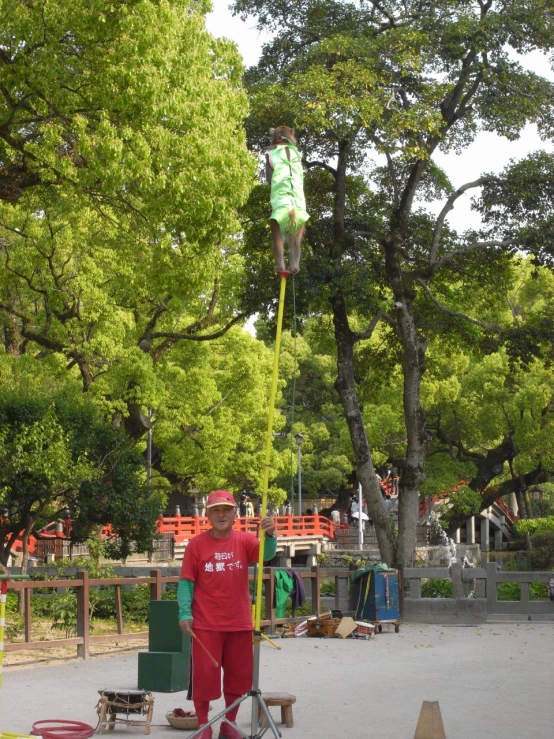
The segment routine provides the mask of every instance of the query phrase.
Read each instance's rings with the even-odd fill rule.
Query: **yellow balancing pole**
[[[260,541],[259,556],[256,577],[256,595],[254,619],[254,640],[253,681],[251,695],[253,696],[251,718],[251,737],[257,737],[258,712],[263,710],[275,739],[281,736],[271,717],[265,704],[259,686],[260,668],[261,624],[261,606],[263,571],[263,553],[265,537],[264,531],[260,528]],[[272,380],[269,405],[268,423],[266,441],[262,496],[261,517],[265,517],[267,509],[267,497],[268,493],[274,412],[277,385],[283,312],[286,283],[286,275],[281,274],[280,295],[279,300]]]
[[[268,425],[267,429],[263,480],[261,517],[266,517],[270,467],[270,461],[272,446],[274,415],[274,411],[278,378],[279,361],[286,283],[286,276],[281,275],[280,295],[278,308],[277,325],[274,353],[272,380],[269,403]],[[260,632],[261,624],[261,610],[263,563],[263,554],[265,534],[260,526],[260,546],[257,573],[254,628],[255,634]]]

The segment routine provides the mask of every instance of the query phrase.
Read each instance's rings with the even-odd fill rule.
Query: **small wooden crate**
[[[330,618],[322,620],[316,619],[309,619],[307,623],[307,635],[314,637],[333,637],[341,619],[334,618]]]

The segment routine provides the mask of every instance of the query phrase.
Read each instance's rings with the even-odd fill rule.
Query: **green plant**
[[[58,596],[53,602],[52,611],[53,622],[51,628],[57,630],[64,631],[66,639],[77,632],[77,595],[70,591]]]
[[[6,617],[5,634],[8,639],[13,639],[23,630],[24,622],[23,617],[18,612],[18,598],[16,593],[12,591],[8,591],[6,599]]]
[[[475,514],[479,513],[481,504],[481,495],[477,492],[462,484],[456,491],[451,494],[447,503],[437,506],[436,510],[443,528],[448,531],[452,522],[457,521],[461,518],[469,518]]]
[[[123,614],[126,619],[133,622],[147,622],[149,617],[150,591],[148,585],[144,584],[130,589],[123,589],[121,597]]]
[[[550,533],[554,533],[554,515],[531,519],[523,519],[517,522],[515,526],[516,533],[521,536],[528,533],[532,535],[537,534]]]
[[[421,598],[452,598],[452,581],[448,579],[441,579],[431,578],[421,585]]]
[[[497,598],[501,601],[521,601],[521,588],[520,583],[512,582],[504,582],[502,583],[498,583],[497,590]],[[529,599],[532,601],[540,601],[548,599],[547,587],[546,584],[540,583],[530,583],[529,590]]]
[[[335,580],[325,580],[321,583],[320,592],[321,596],[331,596],[335,595]]]

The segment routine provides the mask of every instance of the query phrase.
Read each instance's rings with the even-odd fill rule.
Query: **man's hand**
[[[266,535],[273,537],[275,534],[275,523],[273,517],[264,517],[261,521],[261,527]]]
[[[179,622],[179,626],[182,631],[189,634],[192,634],[192,623],[193,623],[192,619],[188,620],[184,620]]]

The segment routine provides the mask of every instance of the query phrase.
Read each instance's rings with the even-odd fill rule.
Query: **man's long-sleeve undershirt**
[[[177,597],[179,612],[179,621],[192,620],[192,606],[194,594],[194,582],[186,579],[181,579],[178,584]],[[264,539],[264,548],[263,561],[265,562],[270,560],[275,556],[277,547],[277,536],[270,537],[266,536]]]

